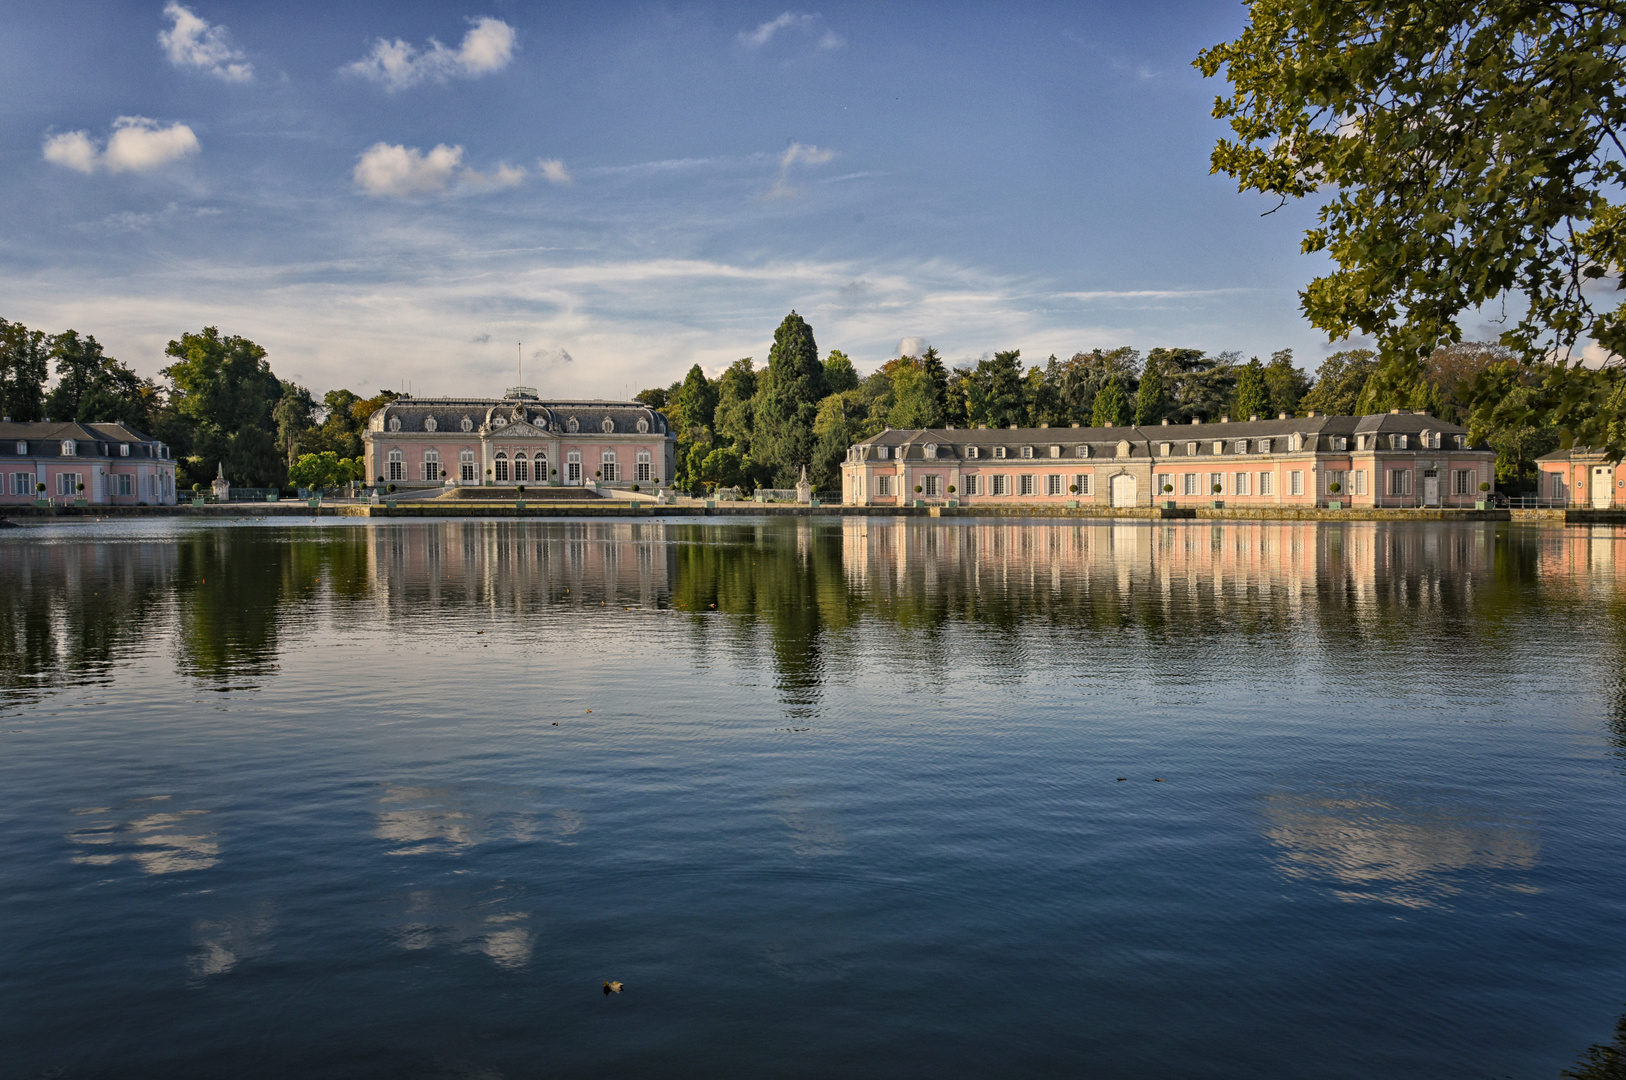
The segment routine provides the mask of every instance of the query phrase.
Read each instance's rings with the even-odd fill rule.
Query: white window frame
[[[1021,458],[1025,460],[1034,458],[1034,447],[1025,445],[1021,449]]]
[[[1001,474],[996,474],[991,477],[991,481],[989,494],[992,496],[1003,496],[1007,494],[1009,489],[1008,476]]]
[[[968,445],[965,449],[965,455],[967,459],[977,460],[980,455],[978,446],[972,445]]]
[[[1205,494],[1210,495],[1222,495],[1224,492],[1224,474],[1220,473],[1210,473],[1208,476],[1208,482]],[[1215,491],[1216,485],[1221,490]]]
[[[616,450],[605,448],[601,453],[600,470],[602,474],[602,480],[607,483],[618,482],[620,478],[617,454]]]
[[[892,480],[895,478],[890,474],[877,475],[876,493],[878,497],[890,497],[892,494]]]
[[[1076,493],[1081,496],[1087,496],[1092,495],[1092,474],[1079,474],[1074,477],[1074,483],[1078,489]]]
[[[439,457],[438,450],[431,448],[424,451],[421,466],[422,479],[426,481],[436,481],[440,480],[441,465]]]
[[[126,457],[130,456],[130,448],[129,444],[120,444],[120,456]]]
[[[650,452],[646,450],[639,450],[636,456],[636,471],[635,476],[636,482],[645,483],[651,481],[652,471],[652,457]]]
[[[460,482],[472,482],[477,480],[477,465],[475,452],[471,449],[460,450],[459,459]]]
[[[994,449],[993,456],[995,459],[1002,460],[1006,458],[1006,447],[1002,446],[997,446],[992,449]]]
[[[386,480],[390,482],[399,482],[405,480],[404,452],[398,448],[394,448],[388,451],[387,457]]]
[[[34,473],[22,472],[13,472],[12,477],[12,494],[19,496],[31,495],[34,493],[33,486],[35,482]]]
[[[1246,496],[1250,494],[1251,487],[1250,482],[1250,474],[1246,471],[1234,473],[1232,480],[1232,494],[1240,496]]]
[[[493,473],[494,483],[510,483],[510,472],[508,455],[506,451],[498,451],[493,460]]]
[[[57,474],[57,492],[59,496],[76,498],[80,495],[77,490],[77,485],[82,482],[82,474],[74,472],[63,472]]]
[[[1258,494],[1261,496],[1274,496],[1274,473],[1270,471],[1261,471],[1258,475]]]
[[[1368,477],[1367,470],[1355,470],[1353,474],[1353,494],[1363,496],[1368,495]]]
[[[567,483],[578,484],[582,482],[582,464],[580,451],[575,450],[567,451],[566,472]]]
[[[1019,474],[1019,494],[1024,497],[1032,497],[1036,492],[1036,478],[1035,474]]]
[[[71,439],[62,440],[61,447],[61,456],[67,457],[70,456],[77,456],[77,450],[76,441]]]
[[[1294,470],[1289,473],[1289,494],[1293,496],[1302,496],[1304,493],[1304,475],[1302,470]]]
[[[512,461],[512,475],[515,483],[530,483],[530,465],[528,453],[518,450],[514,455]]]
[[[128,473],[117,473],[116,478],[116,495],[122,497],[129,497],[135,494],[134,474]]]
[[[980,476],[975,474],[962,477],[961,485],[964,489],[963,494],[967,496],[977,496],[981,494]]]
[[[1064,492],[1064,486],[1062,474],[1047,474],[1045,480],[1045,495],[1048,497],[1061,496]]]
[[[922,482],[924,490],[924,494],[928,497],[937,497],[940,493],[940,478],[939,474],[926,474],[923,478]]]

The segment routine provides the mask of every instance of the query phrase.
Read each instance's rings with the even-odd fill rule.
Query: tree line
[[[95,338],[70,329],[54,335],[0,318],[0,414],[17,421],[118,422],[168,444],[177,462],[178,485],[208,484],[219,467],[234,486],[281,487],[291,483],[324,487],[350,479],[363,479],[361,434],[371,412],[399,395],[386,390],[367,398],[345,389],[326,392],[319,402],[308,389],[273,375],[265,349],[243,336],[223,335],[214,326],[170,340],[164,354],[172,361],[161,370],[162,381],[147,379],[105,352]],[[52,373],[57,383],[46,389]]]
[[[832,350],[820,361],[811,326],[793,311],[779,327],[765,369],[747,356],[711,380],[696,363],[678,383],[642,390],[637,399],[668,414],[678,438],[675,485],[692,493],[725,486],[789,488],[804,468],[817,491],[840,490],[840,466],[850,445],[891,428],[976,427],[1157,424],[1287,415],[1365,415],[1406,407],[1466,425],[1472,411],[1471,386],[1483,372],[1510,360],[1513,351],[1498,344],[1471,342],[1446,346],[1429,356],[1423,379],[1401,386],[1373,377],[1379,366],[1376,353],[1362,348],[1335,352],[1323,361],[1313,379],[1294,365],[1291,350],[1278,350],[1266,360],[1188,348],[1098,349],[1024,366],[1019,350],[1000,351],[969,366],[947,367],[935,349],[892,359],[864,377],[841,350]],[[1535,458],[1559,446],[1561,434],[1552,424],[1528,423],[1488,427],[1482,434],[1497,453],[1498,478],[1505,490],[1534,485]],[[1529,395],[1534,387],[1525,383],[1512,392]]]

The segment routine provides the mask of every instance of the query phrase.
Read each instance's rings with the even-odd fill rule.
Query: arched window
[[[579,420],[575,417],[571,417],[567,423],[567,430],[571,433],[575,433],[579,431]]]
[[[424,425],[424,430],[427,432],[432,432],[436,431],[438,426],[437,422],[433,416],[425,418]]]
[[[473,423],[470,417],[465,415],[461,421],[461,429],[465,432],[471,431],[473,427]]]
[[[422,462],[422,481],[438,481],[441,477],[441,465],[438,450],[432,448],[424,451]]]
[[[648,482],[652,479],[651,472],[651,453],[645,449],[637,452],[636,469],[636,480],[641,483]]]
[[[499,451],[495,456],[494,465],[494,473],[495,481],[499,483],[507,483],[509,479],[509,462],[506,452]]]
[[[602,479],[606,482],[619,482],[619,476],[616,451],[607,449],[602,451],[601,458],[601,467]]]
[[[615,427],[613,419],[607,416],[601,423],[601,430],[606,433],[612,433]]]
[[[529,482],[529,464],[527,456],[524,452],[515,453],[513,468],[513,474],[515,482]]]
[[[534,476],[538,484],[549,480],[549,466],[545,451],[539,450],[534,453]]]
[[[465,483],[475,482],[477,478],[476,471],[476,455],[472,449],[465,449],[460,452],[459,458],[460,464],[460,480]]]
[[[401,430],[401,421],[399,417],[391,417],[389,421],[389,431],[397,431]]]
[[[582,480],[582,472],[581,455],[579,451],[571,450],[567,455],[566,477],[569,484],[580,484]]]
[[[649,422],[647,418],[640,418],[637,423],[637,429],[640,434],[647,433],[649,430]]]
[[[404,481],[405,477],[404,454],[401,449],[397,448],[389,450],[387,457],[387,470],[386,475],[389,482]]]

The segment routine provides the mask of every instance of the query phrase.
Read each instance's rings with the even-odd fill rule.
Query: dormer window
[[[433,432],[437,430],[437,422],[433,416],[425,418],[424,425],[424,430],[427,432]]]
[[[1215,440],[1213,443],[1213,453],[1216,455],[1222,455],[1224,452],[1224,443],[1220,440]]]
[[[1077,456],[1080,458],[1089,458],[1091,455],[1091,450],[1089,444],[1079,444],[1077,448]]]
[[[1173,453],[1173,443],[1165,442],[1160,445],[1160,455],[1164,457],[1170,457]]]
[[[1060,445],[1053,445],[1049,447],[1049,456],[1052,458],[1059,458],[1062,451]]]
[[[1247,454],[1249,445],[1248,439],[1236,440],[1235,449],[1235,453],[1244,455]]]
[[[994,457],[997,459],[1004,459],[1006,456],[1006,447],[1002,446],[998,446],[994,448]]]
[[[888,459],[890,455],[890,448],[885,446],[878,446],[876,449],[878,458],[884,460]]]
[[[1258,439],[1258,452],[1262,454],[1268,454],[1272,452],[1272,444],[1273,440],[1269,438]]]
[[[1187,443],[1187,455],[1194,457],[1199,455],[1199,443],[1193,441]]]
[[[579,420],[575,417],[571,417],[567,422],[567,431],[570,433],[575,433],[579,432]]]
[[[1332,439],[1332,448],[1336,451],[1347,451],[1348,447],[1348,441],[1346,437],[1339,436]]]
[[[979,447],[972,445],[965,448],[965,456],[969,459],[977,459],[979,456]]]
[[[128,457],[130,453],[130,448],[129,444],[120,444],[120,456],[124,457]]]
[[[924,455],[926,459],[935,460],[937,456],[937,444],[933,443],[927,443],[924,448]]]
[[[1032,446],[1023,446],[1021,449],[1021,457],[1024,459],[1031,459],[1034,455]]]
[[[1403,450],[1408,448],[1408,436],[1404,434],[1394,434],[1390,436],[1390,448],[1393,450]]]
[[[461,421],[461,429],[465,432],[470,432],[473,428],[473,423],[471,418],[465,415]]]
[[[16,452],[20,455],[25,455],[29,452],[27,449],[28,445],[26,441],[19,441],[16,445]]]
[[[1454,448],[1459,450],[1466,449],[1467,443],[1466,435],[1460,434],[1453,435],[1453,442]]]
[[[508,422],[507,418],[500,415],[493,417],[492,423],[494,427],[500,428],[506,426]]]
[[[389,430],[393,432],[397,432],[401,430],[401,421],[399,417],[392,417],[389,419],[388,426]]]
[[[601,430],[605,433],[612,433],[614,430],[614,424],[613,419],[609,417],[605,417],[601,424]]]
[[[640,418],[637,422],[637,431],[641,434],[646,434],[649,430],[649,422],[647,418]]]
[[[75,440],[63,440],[61,446],[61,456],[76,456],[76,444]]]

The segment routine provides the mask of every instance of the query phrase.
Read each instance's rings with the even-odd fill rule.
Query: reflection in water
[[[512,909],[509,905],[515,898],[500,887],[482,893],[471,890],[431,889],[411,892],[394,927],[395,945],[409,951],[451,947],[459,951],[483,954],[499,967],[514,970],[530,964],[536,940],[529,924],[531,912]]]
[[[838,855],[844,853],[846,841],[833,810],[809,797],[809,792],[801,789],[789,789],[777,793],[775,801],[779,815],[791,835],[790,847],[793,853],[804,858]]]
[[[1626,1016],[1622,1016],[1617,1022],[1614,1042],[1607,1044],[1593,1044],[1581,1057],[1573,1068],[1564,1070],[1559,1075],[1566,1080],[1626,1080]]]
[[[81,865],[108,866],[128,861],[150,874],[164,874],[205,869],[219,862],[219,846],[214,833],[200,830],[196,818],[208,811],[167,807],[170,795],[143,799],[122,810],[104,807],[74,809],[73,813],[87,818],[85,824],[69,833],[67,838],[76,848],[73,861]]]
[[[199,919],[192,926],[196,949],[187,960],[188,971],[197,980],[230,972],[242,961],[259,957],[269,950],[271,935],[277,923],[275,905],[269,901],[260,901],[241,912],[227,918],[218,920]]]
[[[584,827],[580,811],[566,806],[541,810],[536,792],[485,786],[471,791],[460,788],[392,785],[379,798],[375,836],[396,845],[389,853],[395,855],[416,855],[434,853],[456,853],[486,843],[505,840],[521,842],[544,840],[566,843]]]
[[[1333,894],[1344,901],[1374,901],[1412,907],[1428,907],[1464,889],[1463,872],[1528,870],[1535,865],[1540,846],[1533,827],[1472,808],[1465,793],[1401,791],[1374,785],[1327,786],[1312,792],[1275,792],[1264,797],[1265,836],[1280,849],[1279,869],[1290,878],[1332,885]],[[1522,892],[1530,888],[1515,880],[1505,886]]]

